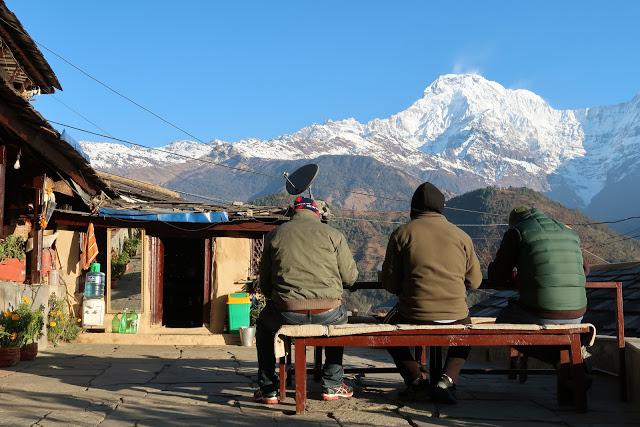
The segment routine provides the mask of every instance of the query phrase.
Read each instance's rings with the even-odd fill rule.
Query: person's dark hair
[[[444,194],[434,185],[428,182],[425,182],[416,189],[411,200],[411,216],[412,218],[422,213],[433,212],[443,214],[445,201]]]

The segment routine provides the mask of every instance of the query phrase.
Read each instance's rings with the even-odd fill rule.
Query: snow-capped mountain
[[[419,180],[430,180],[453,194],[491,185],[502,186],[525,186],[546,192],[569,206],[586,208],[597,194],[640,169],[640,96],[623,104],[579,110],[556,110],[539,96],[528,90],[513,90],[475,74],[448,74],[440,77],[426,88],[421,98],[406,109],[390,117],[361,123],[352,118],[311,125],[291,134],[268,140],[248,139],[235,142],[214,141],[204,144],[188,141],[178,141],[161,148],[165,153],[107,143],[82,142],[82,147],[90,156],[95,167],[127,174],[133,167],[140,178],[140,168],[179,168],[189,160],[168,152],[191,157],[203,157],[236,165],[260,164],[263,168],[271,162],[310,160],[323,156],[361,156],[373,158],[382,167],[393,167]],[[174,185],[179,182],[183,171],[167,175]]]

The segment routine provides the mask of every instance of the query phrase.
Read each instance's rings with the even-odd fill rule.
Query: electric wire
[[[111,134],[100,126],[78,111],[67,104],[54,94],[50,94],[51,98],[62,105],[64,107],[84,120],[102,132],[106,134],[111,136]]]
[[[203,158],[199,158],[173,152],[159,148],[146,146],[144,145],[120,138],[111,136],[104,134],[95,132],[75,126],[47,119],[48,122],[73,129],[82,132],[109,139],[153,151],[159,152],[184,159],[197,161],[229,169],[263,176],[276,179],[280,179],[279,176],[272,175],[246,168],[241,168],[227,165]]]
[[[129,102],[175,129],[204,144],[204,141],[183,128],[179,126],[148,108],[94,76],[81,67],[75,64],[68,59],[32,37],[0,16],[0,20],[18,32],[29,37],[38,45],[76,70],[113,93]],[[632,216],[623,219],[607,221],[603,221],[584,223],[566,224],[569,225],[575,225],[586,226],[608,224],[614,224],[634,219],[640,219],[640,216]],[[248,169],[234,167],[210,161],[204,162],[235,170],[254,173],[260,175],[276,178],[277,177]],[[403,202],[410,201],[407,199],[402,199],[394,198],[356,191],[349,191],[349,193],[363,195],[376,198]],[[470,210],[445,206],[445,209],[485,215],[502,216],[500,214]],[[54,98],[59,102],[91,124],[102,131],[108,134],[109,133],[80,113],[65,104],[61,100]],[[94,133],[97,136],[108,137],[116,140],[143,148],[152,149],[146,146],[117,138],[107,135],[101,135]],[[164,150],[153,148],[155,150],[177,156],[194,160],[204,161],[204,159],[195,158],[174,153]],[[59,123],[49,120],[50,122],[76,129],[77,130],[87,132],[86,130],[81,129]]]
[[[155,117],[166,124],[200,142],[204,143],[205,142],[183,128],[177,125],[134,100],[130,97],[115,89],[108,84],[95,77],[81,67],[76,65],[65,57],[36,40],[29,35],[1,17],[0,20],[18,32],[29,37],[39,46],[47,51],[90,79],[102,86],[111,92],[122,98]]]

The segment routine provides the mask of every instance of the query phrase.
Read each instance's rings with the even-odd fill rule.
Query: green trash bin
[[[249,294],[244,292],[239,292],[228,295],[228,308],[229,332],[238,332],[240,327],[248,327],[250,324],[250,316],[251,300]]]

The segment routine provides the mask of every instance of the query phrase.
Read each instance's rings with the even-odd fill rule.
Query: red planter
[[[38,343],[31,343],[25,345],[20,348],[20,361],[29,361],[34,360],[38,353]]]
[[[19,260],[17,259],[6,259],[0,263],[0,281],[11,281],[21,283],[25,282],[26,270],[26,259]]]
[[[16,347],[0,347],[0,367],[8,367],[16,365],[20,360],[20,348]]]

